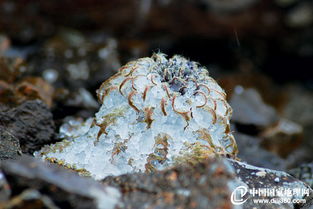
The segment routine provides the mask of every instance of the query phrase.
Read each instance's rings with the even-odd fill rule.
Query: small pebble
[[[260,171],[256,173],[256,176],[263,177],[265,177],[266,173],[265,171]]]

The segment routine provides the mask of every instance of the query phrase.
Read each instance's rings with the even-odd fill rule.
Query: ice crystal
[[[226,101],[225,93],[213,78],[209,77],[207,70],[196,63],[176,55],[168,60],[164,54],[158,53],[149,58],[143,58],[130,62],[121,68],[119,72],[103,83],[97,92],[98,98],[102,104],[99,110],[92,119],[80,124],[73,122],[61,126],[61,134],[66,140],[42,149],[36,155],[48,160],[60,163],[76,170],[85,170],[97,180],[109,175],[118,175],[129,172],[138,171],[152,171],[156,169],[162,169],[190,158],[201,159],[214,154],[220,154],[230,156],[236,156],[237,146],[230,129],[229,121],[233,110]]]

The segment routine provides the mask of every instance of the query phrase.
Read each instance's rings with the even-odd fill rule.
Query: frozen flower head
[[[196,63],[176,55],[169,59],[163,54],[158,53],[149,58],[143,58],[130,62],[121,68],[119,72],[103,83],[97,93],[99,100],[102,105],[95,118],[80,125],[71,126],[67,124],[61,128],[61,133],[67,138],[66,143],[62,142],[45,148],[38,154],[47,159],[61,163],[76,169],[86,171],[92,176],[99,179],[111,174],[115,175],[135,171],[151,171],[165,168],[175,163],[191,159],[202,159],[214,154],[218,154],[235,157],[237,153],[237,146],[230,129],[229,121],[231,116],[232,110],[227,102],[225,93],[213,78],[209,77],[207,69],[201,67]]]

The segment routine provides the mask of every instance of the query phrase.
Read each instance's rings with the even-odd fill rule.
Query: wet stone
[[[235,208],[229,200],[230,195],[234,186],[238,186],[231,166],[226,160],[222,159],[210,158],[206,162],[195,165],[190,165],[180,166],[167,170],[148,174],[140,173],[123,175],[116,177],[107,177],[103,182],[119,188],[123,193],[122,202],[129,208],[135,208],[139,209],[144,208],[171,208],[204,208],[208,209],[213,208]]]
[[[28,56],[29,68],[32,73],[44,78],[48,82],[56,87],[68,88],[72,92],[76,92],[76,90],[80,88],[95,89],[100,84],[103,79],[109,78],[120,66],[117,49],[117,41],[112,38],[107,38],[107,35],[102,34],[89,37],[84,35],[78,31],[70,29],[65,29],[46,41],[35,53]]]
[[[0,127],[0,161],[2,160],[13,159],[17,158],[20,154],[22,152],[20,147],[19,140],[12,134],[3,128]]]
[[[10,160],[5,162],[0,166],[12,189],[12,194],[17,195],[3,205],[8,206],[14,203],[14,198],[22,204],[20,208],[24,208],[31,203],[32,200],[41,200],[39,202],[35,201],[31,208],[36,208],[34,204],[42,204],[48,208],[77,208],[82,209],[86,208],[113,209],[119,201],[120,194],[118,190],[112,187],[104,186],[97,182],[91,179],[80,177],[75,173],[58,167],[58,166],[46,163],[32,157],[25,156],[16,160]]]
[[[4,129],[18,139],[21,146],[22,151],[25,153],[31,153],[36,150],[37,150],[43,145],[53,141],[54,137],[54,130],[55,128],[52,115],[50,111],[44,103],[39,100],[31,100],[23,103],[15,108],[5,108],[2,106],[0,113],[0,127]]]
[[[235,123],[246,125],[252,125],[257,127],[261,129],[268,126],[273,124],[277,121],[278,117],[274,108],[264,103],[262,99],[260,94],[254,89],[237,89],[230,100],[230,103],[233,109],[233,116],[232,118]]]
[[[11,86],[11,85],[6,82],[7,81],[0,80],[0,103],[7,104],[14,104],[15,102],[15,98],[14,91]]]
[[[311,188],[313,188],[313,163],[305,163],[307,164],[302,164],[302,165],[296,168],[291,169],[287,172],[289,173],[296,178],[297,178],[303,181],[309,185],[310,185]]]
[[[20,104],[23,102],[27,100],[32,100],[39,99],[41,100],[50,107],[52,106],[53,95],[54,93],[54,89],[50,84],[39,77],[27,77],[15,84],[14,88],[14,92],[16,101],[16,103]]]
[[[306,27],[312,24],[313,20],[313,14],[312,3],[303,3],[293,8],[288,14],[285,19],[286,25],[292,28],[297,28]]]
[[[293,121],[302,126],[303,128],[304,139],[303,143],[307,146],[313,147],[313,141],[309,139],[311,139],[313,132],[313,119],[312,115],[313,99],[313,92],[298,86],[292,86],[285,91],[289,91],[289,99],[283,111],[283,117]],[[313,160],[313,158],[310,159]]]
[[[253,165],[273,169],[285,170],[286,166],[284,160],[276,154],[268,151],[263,148],[260,144],[261,144],[261,139],[257,137],[254,137],[240,133],[235,132],[234,135],[236,139],[238,147],[240,151],[238,154],[238,158],[242,159],[241,160]]]
[[[10,83],[16,80],[22,73],[25,68],[23,68],[24,62],[24,60],[20,58],[14,58],[2,57],[1,55],[0,60],[0,80]]]
[[[62,119],[67,116],[73,115],[87,117],[91,117],[98,108],[95,96],[96,87],[101,84],[102,80],[109,78],[120,67],[120,63],[117,48],[118,44],[117,40],[113,39],[102,33],[87,36],[80,32],[72,29],[62,29],[59,33],[43,42],[40,46],[38,50],[28,56],[27,60],[29,64],[30,73],[42,77],[48,83],[55,88],[53,100],[53,111],[55,120]],[[87,111],[83,116],[81,111]]]
[[[249,186],[255,188],[276,186],[287,186],[291,188],[293,187],[308,188],[308,186],[285,172],[281,171],[273,170],[265,168],[253,166],[246,163],[233,160],[229,159],[232,165],[236,170],[236,175],[244,182]],[[277,177],[281,179],[282,180],[278,182],[274,180],[277,178]],[[309,191],[312,192],[312,190]]]
[[[0,207],[7,209],[17,209],[24,208],[41,209],[45,208],[46,209],[59,209],[52,201],[48,196],[43,195],[39,192],[37,190],[27,189],[29,190],[24,190],[21,194],[16,196],[10,200],[5,202],[0,202]]]
[[[77,91],[69,95],[69,98],[65,101],[65,105],[75,107],[81,107],[87,109],[97,109],[99,108],[99,104],[98,103],[93,97],[91,93],[84,88],[79,88]]]
[[[305,192],[294,192],[290,195],[281,196],[284,198],[290,198],[291,200],[298,199],[305,199],[307,205],[312,203],[313,191],[308,185],[286,173],[286,172],[268,169],[254,166],[241,162],[229,159],[230,162],[236,171],[236,175],[241,181],[245,183],[248,188],[257,190],[259,189],[270,189],[286,191],[285,190],[295,191],[295,189],[299,189],[301,191],[307,191]],[[260,205],[253,202],[253,192],[249,192],[248,194],[247,200],[244,204],[244,208],[281,208],[300,208],[305,205],[303,203],[299,204],[275,203],[269,203]],[[274,198],[279,197],[277,191],[275,195],[271,197]],[[257,195],[256,198],[262,199],[263,198]]]
[[[13,107],[18,105],[22,103],[27,100],[32,100],[39,99],[46,103],[50,108],[52,105],[52,99],[54,92],[54,88],[47,82],[40,77],[30,76],[26,76],[26,73],[28,73],[28,68],[26,68],[24,60],[20,58],[16,58],[0,57],[0,103],[2,103]]]
[[[9,185],[4,175],[0,169],[0,209],[1,207],[1,202],[8,200],[11,194],[11,190]]]
[[[312,162],[312,148],[308,146],[303,146],[302,144],[302,146],[297,148],[296,150],[289,154],[285,161],[287,165],[286,167],[290,169],[295,168],[304,163],[307,163]]]
[[[303,135],[303,128],[298,124],[286,119],[282,118],[283,119],[280,119],[278,123],[273,126],[269,127],[261,134],[263,139],[261,145],[272,152],[276,153],[282,157],[286,157],[301,144]]]

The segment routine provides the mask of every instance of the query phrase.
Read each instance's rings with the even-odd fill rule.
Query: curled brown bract
[[[191,117],[191,107],[190,110],[185,112],[181,112],[177,110],[176,111],[175,105],[176,95],[174,95],[172,99],[172,107],[174,112],[183,116],[183,118],[187,121],[189,121]]]
[[[148,85],[150,86],[146,86],[144,91],[143,94],[143,101],[147,100],[146,99],[147,94],[149,90],[150,90],[152,86]]]
[[[153,83],[154,85],[158,85],[157,84],[154,80],[155,75],[151,74],[150,79],[151,83]]]
[[[170,81],[167,83],[172,83],[176,80],[177,80],[181,82],[185,85],[186,85],[186,81],[185,81],[182,79],[178,77],[175,77]]]
[[[221,96],[222,96],[223,99],[226,99],[226,94],[223,92],[218,91],[214,89],[210,89],[215,92]]]
[[[169,99],[171,97],[167,86],[164,84],[162,84],[162,88],[165,90],[168,97]]]
[[[184,71],[185,71],[183,67],[179,68],[179,69],[178,73],[179,77],[183,77],[184,73]]]
[[[134,64],[134,65],[131,69],[129,73],[124,76],[126,77],[132,75],[138,68],[137,64]]]
[[[165,111],[165,106],[167,103],[166,99],[164,98],[162,98],[161,101],[161,109],[164,116],[167,116],[166,109]]]
[[[194,94],[194,95],[201,94],[204,98],[204,104],[196,106],[198,108],[204,107],[207,103],[207,99],[208,100],[206,95],[204,95],[206,94],[200,91],[196,91]]]
[[[147,123],[147,127],[148,129],[151,128],[151,125],[153,121],[152,116],[153,116],[153,112],[154,108],[150,107],[148,107],[144,109],[145,117],[145,122]]]
[[[195,86],[198,87],[198,81],[197,83],[196,79],[192,78],[187,78],[186,81],[190,81],[194,82]]]
[[[120,91],[121,95],[125,96],[124,95],[122,92],[122,87],[127,83],[125,82],[130,81],[134,78],[131,77],[127,77],[129,78],[124,79],[120,85],[119,88],[119,93]]]
[[[121,66],[123,67],[119,68],[118,72],[121,73],[123,73],[124,70],[129,68],[129,66],[128,65],[124,65],[126,66]]]
[[[228,135],[229,141],[230,139],[230,144],[225,147],[225,149],[230,148],[228,147],[232,148],[232,152],[231,153],[233,157],[237,155],[238,151],[238,150],[235,139],[233,136],[234,135]]]
[[[133,90],[128,96],[128,102],[131,107],[137,112],[140,112],[138,108],[133,104],[132,98],[137,92]]]
[[[206,111],[210,112],[212,114],[213,118],[212,123],[215,124],[217,120],[217,117],[215,111],[211,108],[207,106],[202,106],[204,107],[199,107],[205,110]]]
[[[97,93],[97,96],[101,104],[102,103],[103,103],[106,96],[108,96],[109,93],[114,90],[116,90],[119,88],[116,86],[110,86],[110,87],[101,92],[102,88],[101,90],[101,87]]]
[[[134,83],[136,80],[137,79],[140,77],[147,77],[144,75],[135,75],[137,76],[133,77],[132,82],[132,89],[134,90],[138,90],[134,87]]]
[[[99,124],[99,123],[95,121],[95,125],[97,125],[100,129],[97,135],[96,142],[95,140],[94,144],[98,143],[101,135],[103,134],[107,135],[108,134],[106,130],[106,128],[111,124],[109,123],[104,123],[106,122]]]
[[[163,72],[164,76],[165,81],[166,79],[166,77],[170,75],[169,71],[166,67],[166,70],[165,68]]]
[[[209,95],[211,91],[210,89],[207,85],[203,84],[199,84],[196,86],[198,90],[199,89],[202,87],[204,87],[208,92]]]
[[[224,116],[226,117],[229,113],[230,110],[228,109],[230,109],[227,104],[225,100],[220,99],[216,99],[215,101],[215,105],[217,100],[218,101],[222,102],[224,107],[225,107],[226,110]],[[216,106],[215,109],[216,111]]]

